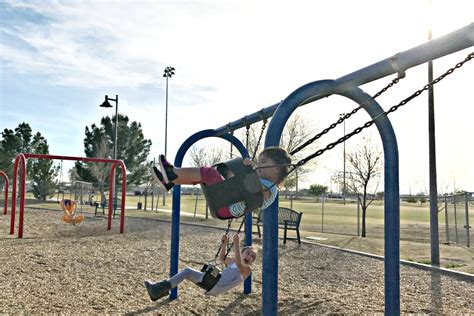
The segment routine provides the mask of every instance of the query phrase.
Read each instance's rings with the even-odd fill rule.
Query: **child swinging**
[[[252,265],[256,258],[256,252],[252,247],[248,246],[240,248],[240,238],[238,233],[233,238],[235,258],[229,258],[226,253],[228,241],[228,236],[226,233],[222,238],[222,243],[219,254],[219,259],[224,263],[226,267],[220,274],[218,281],[210,289],[205,292],[205,295],[215,296],[226,292],[242,283],[252,273]],[[152,301],[155,301],[169,294],[169,290],[176,287],[186,279],[201,287],[207,273],[187,267],[169,279],[166,279],[159,282],[154,282],[150,280],[144,281],[145,286]]]
[[[64,199],[59,202],[64,213],[62,219],[65,222],[71,224],[81,223],[84,219],[84,215],[77,215],[76,217],[75,212],[77,207],[77,203],[74,201],[68,199]]]
[[[274,202],[278,192],[277,186],[281,184],[288,174],[291,163],[291,158],[285,150],[279,147],[267,147],[259,155],[256,167],[250,159],[243,159],[244,164],[255,168],[259,178],[263,194],[262,210],[266,208]],[[204,166],[202,167],[180,168],[175,167],[167,161],[165,156],[160,155],[159,160],[159,168],[153,167],[152,174],[157,182],[164,190],[169,191],[174,185],[191,184],[199,184],[212,185],[224,181],[224,177],[213,167]],[[220,208],[215,215],[218,219],[228,219],[237,218],[243,216],[246,210],[245,202],[237,202]]]

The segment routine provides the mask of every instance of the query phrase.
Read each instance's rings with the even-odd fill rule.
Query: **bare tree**
[[[348,162],[348,172],[346,172],[346,189],[350,192],[356,194],[362,210],[362,237],[366,237],[366,213],[368,208],[373,201],[377,199],[377,191],[382,169],[381,152],[375,147],[371,146],[370,140],[364,138],[362,142],[358,145],[354,151],[345,155]]]
[[[224,156],[222,148],[209,147],[211,146],[204,147],[200,147],[195,145],[191,147],[190,152],[191,164],[196,167],[205,166],[212,166],[218,163],[223,161]]]
[[[92,175],[98,180],[100,197],[100,204],[104,198],[104,184],[107,174],[108,169],[104,163],[89,163],[89,168]],[[96,148],[94,155],[97,158],[103,158],[108,156],[110,151],[108,141],[106,137],[102,136],[98,145]]]
[[[281,137],[280,146],[290,152],[292,151],[304,143],[313,136],[315,129],[308,120],[296,113],[295,113],[286,124]],[[262,123],[250,125],[248,137],[248,149],[250,157],[254,156],[255,150],[257,148],[257,153],[256,158],[263,149],[263,143],[265,134],[262,135]],[[304,179],[306,174],[315,168],[315,162],[312,161],[299,168],[297,172],[292,173],[285,181],[284,186],[287,188],[297,188],[298,182]],[[296,162],[313,151],[316,143],[314,143],[292,156],[292,161]],[[237,137],[246,145],[247,135],[245,128],[237,133]],[[260,143],[257,142],[260,138]]]

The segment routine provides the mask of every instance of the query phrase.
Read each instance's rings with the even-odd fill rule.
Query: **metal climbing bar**
[[[400,74],[405,72],[408,69],[438,58],[448,55],[469,47],[474,46],[474,22],[467,26],[408,50],[399,53],[366,67],[339,78],[335,79],[342,91],[353,86],[359,86],[396,73]],[[263,111],[265,118],[271,118],[281,102],[279,102],[259,111],[246,116],[246,124],[252,124],[262,120],[260,113]],[[215,135],[218,136],[236,130],[245,126],[242,118],[226,125],[215,129]],[[319,94],[311,97],[303,102],[300,106],[320,99],[329,96],[328,94]]]

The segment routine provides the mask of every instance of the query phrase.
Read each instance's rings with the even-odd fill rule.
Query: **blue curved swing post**
[[[173,190],[172,215],[171,238],[170,271],[170,276],[173,276],[178,273],[179,247],[180,217],[181,193],[181,185],[176,185]],[[177,167],[181,167],[185,155],[189,148],[199,140],[210,137],[218,137],[226,140],[236,147],[236,148],[243,157],[249,157],[248,151],[242,143],[235,137],[233,135],[227,134],[216,136],[214,130],[209,129],[198,132],[189,137],[181,146],[178,151],[175,158],[174,165]],[[250,211],[244,216],[245,224],[245,245],[248,246],[252,245],[252,215]],[[251,291],[251,276],[244,282],[244,293],[248,295]],[[170,299],[176,299],[178,295],[178,290],[175,288],[171,290]]]

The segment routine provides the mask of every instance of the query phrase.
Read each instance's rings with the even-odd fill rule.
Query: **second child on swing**
[[[250,246],[240,248],[240,238],[239,234],[235,234],[233,238],[234,258],[227,257],[227,252],[228,236],[226,233],[222,238],[222,242],[219,254],[219,259],[224,263],[226,267],[221,273],[221,277],[217,282],[210,290],[205,292],[206,295],[215,296],[226,292],[242,283],[252,273],[252,265],[256,258],[256,251]],[[185,280],[198,284],[203,281],[205,273],[189,267],[187,267],[169,279],[166,279],[159,282],[154,282],[148,279],[144,283],[151,300],[155,301],[160,298],[167,296],[172,288],[176,287]]]
[[[263,191],[263,200],[262,209],[266,208],[272,204],[277,196],[278,190],[277,186],[281,184],[288,175],[291,158],[285,149],[278,147],[267,147],[259,155],[256,167]],[[167,161],[165,156],[160,155],[159,160],[159,168],[153,167],[152,174],[162,188],[168,191],[175,185],[190,184],[197,184],[202,183],[208,185],[212,185],[224,181],[224,177],[214,168],[209,166],[180,168],[175,167]],[[221,208],[216,212],[219,219],[229,219],[241,217],[245,211],[245,202],[238,202]],[[244,159],[243,163],[255,167],[250,159]]]

